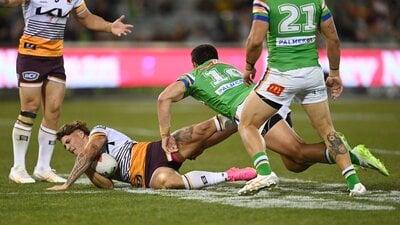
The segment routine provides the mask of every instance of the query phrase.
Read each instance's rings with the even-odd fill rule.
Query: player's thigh
[[[312,125],[318,132],[323,138],[327,133],[333,129],[333,126],[330,112],[328,102],[327,100],[318,103],[308,104],[304,104],[302,105],[310,120]]]
[[[49,119],[57,119],[59,116],[60,110],[64,99],[65,93],[65,83],[53,81],[49,80],[44,83],[43,95],[43,99],[44,113],[45,117],[50,117]],[[54,118],[50,118],[52,117],[56,117]]]
[[[185,187],[181,175],[175,170],[171,168],[167,167],[158,167],[154,172],[151,178],[150,183],[150,187],[156,189],[165,189],[163,188],[172,189],[184,189]]]
[[[240,122],[239,127],[245,127],[243,126],[253,125],[257,127],[259,127],[269,118],[277,112],[277,110],[265,102],[253,91],[252,91],[246,99],[240,116]]]
[[[290,157],[296,157],[297,154],[300,154],[301,146],[302,141],[292,128],[291,129],[285,120],[281,119],[271,128],[268,131],[264,136],[265,143],[267,148],[279,154]]]

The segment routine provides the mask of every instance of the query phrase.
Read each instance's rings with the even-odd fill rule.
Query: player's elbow
[[[259,38],[255,36],[249,36],[249,38],[247,40],[247,48],[250,49],[256,49],[263,45],[264,38],[263,40],[263,38]]]
[[[171,100],[170,98],[165,91],[161,93],[160,94],[158,97],[157,101],[159,106],[163,105],[172,101]]]
[[[166,101],[166,97],[161,93],[158,97],[157,101],[159,105],[165,102]]]
[[[332,48],[339,49],[340,47],[340,41],[338,37],[334,38],[330,38],[326,40],[327,48]]]
[[[108,189],[112,190],[114,188],[114,184],[111,182],[109,183],[105,183],[99,184],[95,183],[94,185],[99,188],[104,189]]]

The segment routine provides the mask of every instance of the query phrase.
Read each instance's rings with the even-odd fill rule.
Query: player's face
[[[66,135],[61,138],[61,142],[66,150],[74,154],[74,155],[78,155],[83,149],[85,145],[85,138],[84,140],[85,134],[80,130],[75,130],[75,131],[70,134],[71,135]]]

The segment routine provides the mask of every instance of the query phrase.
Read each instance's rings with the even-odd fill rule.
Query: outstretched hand
[[[115,35],[119,37],[123,36],[122,35],[126,36],[127,34],[132,32],[133,25],[129,24],[125,24],[121,21],[126,17],[123,15],[121,17],[114,21],[111,25],[111,32]]]
[[[68,186],[64,184],[60,185],[56,185],[52,187],[46,189],[46,190],[57,191],[62,191],[68,189]]]

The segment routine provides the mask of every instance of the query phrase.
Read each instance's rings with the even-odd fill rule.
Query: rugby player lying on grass
[[[183,128],[176,131],[171,135],[176,139],[171,142],[179,148],[179,152],[172,154],[172,160],[168,161],[167,157],[161,146],[161,141],[151,142],[138,142],[131,139],[123,133],[108,127],[102,126],[96,126],[90,131],[84,122],[76,121],[62,126],[57,133],[57,139],[64,145],[65,149],[72,153],[76,156],[75,164],[67,180],[64,184],[51,187],[47,190],[67,190],[84,172],[92,182],[96,187],[112,189],[114,187],[112,179],[128,183],[135,187],[160,189],[164,188],[173,189],[196,189],[229,181],[244,180],[249,180],[256,177],[256,171],[252,168],[232,168],[224,172],[191,171],[181,176],[178,171],[182,164],[187,159],[193,159],[203,152],[204,149],[217,143],[234,133],[235,129],[227,129],[217,133],[215,121],[216,117],[195,125]],[[108,178],[97,173],[92,169],[91,164],[100,154],[106,152],[115,158],[118,163],[118,168],[114,174]]]

